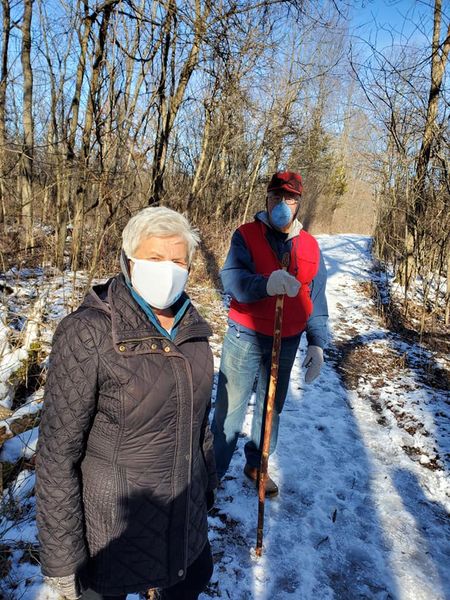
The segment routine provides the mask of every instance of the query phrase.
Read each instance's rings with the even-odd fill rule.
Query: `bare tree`
[[[194,1],[193,38],[177,79],[178,59],[176,54],[178,33],[177,29],[178,13],[175,0],[169,0],[165,20],[163,25],[164,39],[161,58],[161,72],[158,90],[159,103],[158,108],[158,117],[153,164],[151,204],[159,202],[162,198],[164,176],[169,138],[177,115],[183,100],[190,79],[198,63],[202,43],[208,27],[208,19],[212,6],[208,1],[202,8],[202,2],[198,0]]]
[[[397,279],[404,288],[404,315],[407,316],[411,305],[409,291],[420,288],[422,299],[422,329],[427,318],[441,310],[443,296],[438,278],[447,276],[447,265],[450,248],[449,232],[450,224],[450,186],[448,182],[448,165],[442,153],[447,125],[443,95],[446,69],[450,47],[450,24],[446,29],[443,41],[441,35],[443,16],[441,0],[435,0],[432,14],[433,32],[429,47],[420,52],[413,52],[406,46],[388,54],[372,49],[372,59],[375,64],[370,64],[365,76],[361,78],[361,70],[355,70],[371,105],[379,116],[388,134],[384,155],[377,159],[383,164],[381,181],[380,207],[376,232],[376,244],[381,257],[394,265]]]
[[[219,4],[204,0],[151,0],[57,1],[51,4],[38,0],[39,20],[35,20],[30,56],[35,75],[35,122],[28,120],[35,139],[28,137],[33,153],[20,153],[31,158],[31,171],[11,171],[18,190],[27,192],[23,174],[35,189],[41,219],[50,220],[56,232],[53,239],[46,237],[45,244],[52,244],[58,268],[67,267],[68,241],[70,245],[69,262],[73,269],[89,264],[93,272],[114,245],[110,242],[125,218],[147,203],[163,202],[191,212],[193,219],[244,219],[259,205],[269,171],[290,163],[293,168],[304,168],[288,147],[309,141],[312,150],[314,131],[305,127],[304,113],[312,114],[308,98],[322,94],[330,87],[327,70],[332,71],[334,58],[315,65],[312,53],[306,56],[303,44],[306,33],[321,46],[317,14],[309,20],[304,5],[288,0],[249,0]],[[8,109],[19,117],[7,121],[4,134],[13,144],[22,133],[16,123],[30,115],[14,93],[8,93]],[[292,32],[290,45],[282,56],[280,45],[286,41],[286,22]],[[10,77],[10,91],[15,91],[21,78]],[[322,93],[315,83],[321,75],[327,82]],[[320,9],[336,10],[332,2],[325,2]],[[7,198],[5,208],[11,212],[13,197]],[[10,62],[18,71],[17,57],[10,57]],[[329,29],[329,18],[323,20],[323,31]],[[22,60],[22,74],[25,78],[27,63]],[[26,59],[26,35],[22,57]],[[324,108],[321,123],[326,123]]]
[[[433,26],[433,34],[431,48],[432,55],[431,62],[430,84],[424,129],[420,149],[418,154],[415,179],[416,193],[415,211],[418,218],[423,215],[423,205],[425,200],[426,176],[433,146],[437,142],[439,135],[437,130],[438,107],[442,89],[442,85],[450,48],[450,21],[443,41],[441,41],[442,9],[442,0],[435,0]]]
[[[24,0],[24,11],[21,29],[22,33],[22,42],[21,57],[23,76],[23,141],[19,165],[18,190],[21,201],[21,216],[25,231],[25,244],[28,248],[33,246],[33,163],[34,141],[33,106],[33,75],[31,65],[31,27],[33,0]]]
[[[9,0],[2,0],[2,43],[1,62],[0,85],[0,220],[4,221],[6,217],[5,192],[5,170],[7,141],[6,128],[6,95],[8,72],[8,61],[9,43],[11,26],[10,5]]]

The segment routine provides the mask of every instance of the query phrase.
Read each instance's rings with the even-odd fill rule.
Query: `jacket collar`
[[[100,286],[95,286],[85,300],[83,306],[100,309],[110,314],[112,325],[112,335],[115,344],[132,340],[137,341],[152,338],[163,338],[162,333],[158,330],[132,296],[125,281],[124,275],[120,274],[110,279],[107,283]],[[174,343],[178,344],[195,337],[208,337],[212,335],[211,329],[191,303],[180,321]],[[184,299],[189,298],[185,294]]]

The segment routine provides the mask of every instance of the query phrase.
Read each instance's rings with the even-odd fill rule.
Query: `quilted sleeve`
[[[213,490],[217,488],[219,483],[216,471],[216,468],[213,445],[213,437],[209,425],[209,415],[211,404],[210,402],[205,412],[205,415],[202,426],[202,433],[201,437],[202,443],[202,450],[206,465],[208,474],[208,490]]]
[[[79,465],[84,452],[87,435],[95,412],[97,389],[98,354],[87,324],[74,313],[64,319],[59,325],[54,336],[45,391],[37,455],[36,472],[37,523],[41,549],[42,574],[52,577],[60,577],[76,573],[87,560]]]

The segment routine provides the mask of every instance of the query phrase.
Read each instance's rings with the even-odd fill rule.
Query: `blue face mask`
[[[290,209],[286,203],[282,201],[275,206],[272,210],[270,214],[270,219],[272,223],[276,228],[280,229],[284,228],[288,226],[292,219],[292,213]]]

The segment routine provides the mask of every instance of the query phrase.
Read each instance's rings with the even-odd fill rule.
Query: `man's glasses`
[[[283,201],[284,200],[287,205],[292,206],[296,205],[299,201],[300,200],[300,196],[288,196],[288,197],[280,195],[269,195],[269,198],[268,196],[269,201],[273,202],[277,204]]]

